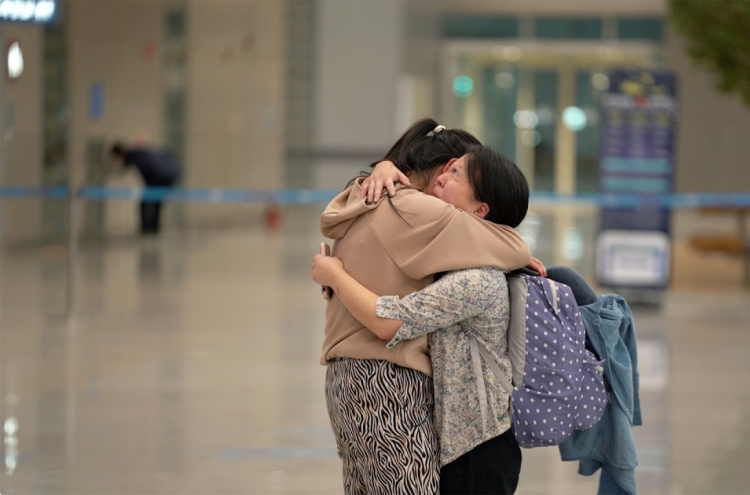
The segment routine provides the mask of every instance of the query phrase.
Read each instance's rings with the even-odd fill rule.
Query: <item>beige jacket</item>
[[[321,217],[321,233],[334,241],[332,254],[340,259],[348,273],[377,295],[396,295],[403,297],[426,286],[433,281],[433,274],[457,269],[493,266],[505,270],[512,270],[528,265],[531,251],[519,235],[510,227],[497,225],[460,210],[436,198],[412,189],[400,187],[393,199],[386,195],[375,205],[366,205],[360,197],[362,179],[358,179],[355,184],[337,196],[327,207]],[[335,295],[327,305],[325,335],[321,364],[337,357],[385,360],[432,375],[426,336],[403,342],[390,349],[386,349],[386,343],[360,324]]]

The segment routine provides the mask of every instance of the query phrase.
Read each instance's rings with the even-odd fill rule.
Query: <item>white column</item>
[[[558,77],[557,112],[555,158],[555,192],[559,194],[575,194],[576,164],[576,137],[575,132],[566,127],[561,119],[564,109],[575,104],[575,73],[572,67],[567,66],[559,68]],[[563,255],[563,248],[566,236],[574,225],[574,207],[563,207],[555,208],[554,245],[554,264],[565,265],[570,262]]]
[[[518,74],[517,110],[536,110],[535,94],[534,73],[533,69],[519,67]],[[516,127],[516,160],[519,167],[525,175],[528,181],[530,189],[533,191],[534,187],[535,157],[535,150],[533,146],[528,146],[522,141],[521,136],[524,129]]]
[[[564,109],[575,104],[575,73],[572,67],[561,67],[558,73],[557,118],[555,156],[555,192],[559,194],[571,194],[575,193],[576,153],[576,134],[562,123],[562,116]]]

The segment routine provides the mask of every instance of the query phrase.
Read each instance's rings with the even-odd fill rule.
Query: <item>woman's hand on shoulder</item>
[[[361,198],[368,204],[378,202],[385,187],[391,197],[395,196],[395,185],[399,182],[406,186],[410,186],[410,182],[407,176],[398,169],[393,162],[386,160],[378,163],[369,177],[362,184]]]
[[[546,268],[542,262],[539,259],[532,257],[530,263],[526,267],[530,269],[536,271],[539,275],[543,277],[547,277],[547,273]]]
[[[344,270],[343,263],[338,258],[330,256],[316,255],[312,265],[312,278],[317,283],[324,286],[335,287],[334,283],[337,273]]]

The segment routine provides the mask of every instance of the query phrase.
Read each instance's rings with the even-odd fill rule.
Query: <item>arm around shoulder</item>
[[[531,260],[530,250],[519,234],[512,228],[486,221],[472,214],[460,210],[436,198],[411,190],[397,192],[396,197],[390,199],[398,220],[392,222],[372,223],[377,235],[392,260],[410,277],[419,279],[438,272],[485,266],[492,266],[508,271],[526,266]]]

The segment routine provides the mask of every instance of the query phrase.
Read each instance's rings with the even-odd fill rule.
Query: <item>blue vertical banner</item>
[[[103,82],[95,82],[90,86],[89,97],[89,114],[90,120],[95,121],[101,119],[104,113],[105,103],[105,87]]]
[[[609,88],[601,95],[602,115],[601,152],[599,166],[599,191],[605,193],[637,195],[644,200],[638,208],[603,208],[601,212],[601,228],[598,265],[599,280],[603,285],[626,286],[665,287],[669,280],[670,222],[670,211],[662,206],[658,199],[661,195],[672,193],[674,188],[675,142],[678,113],[677,80],[673,72],[630,69],[609,72]],[[640,239],[640,247],[633,244],[631,239]],[[617,240],[630,239],[625,245]]]

